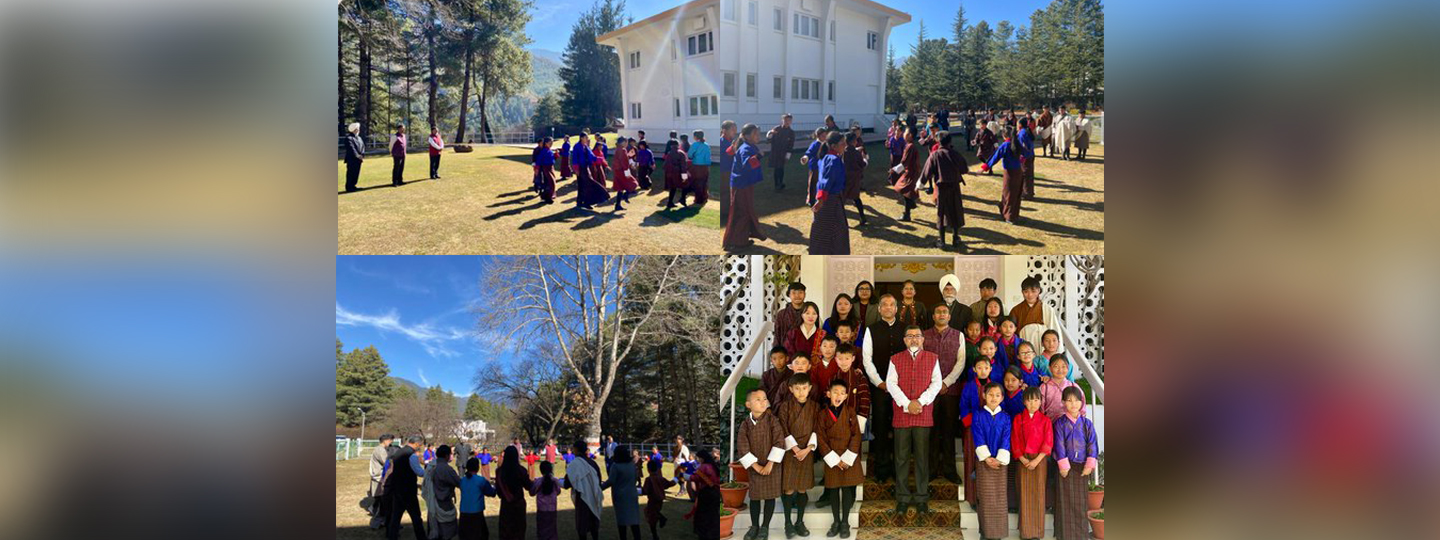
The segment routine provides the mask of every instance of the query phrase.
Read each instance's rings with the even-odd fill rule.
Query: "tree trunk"
[[[428,109],[427,113],[428,127],[437,130],[438,126],[436,117],[438,84],[436,73],[436,58],[434,38],[435,31],[427,32],[427,48],[429,73],[428,84]]]
[[[338,77],[338,88],[337,95],[338,103],[337,108],[338,134],[343,137],[346,133],[345,110],[345,89],[344,66],[345,57],[343,43],[343,33],[337,31],[337,41],[338,59],[337,63]]]
[[[477,85],[477,91],[479,98],[480,120],[480,128],[482,132],[482,143],[493,143],[493,137],[488,120],[487,108],[488,84]],[[488,63],[488,59],[482,62],[482,70],[480,76],[481,82],[488,81],[489,72]]]
[[[368,44],[362,35],[357,42],[359,55],[358,66],[358,74],[357,97],[355,105],[355,120],[361,123],[360,134],[363,139],[368,141],[371,132],[370,111],[372,85],[371,64],[371,58]]]
[[[466,141],[464,137],[467,125],[468,105],[468,96],[470,91],[471,69],[473,58],[473,51],[471,47],[472,39],[467,35],[464,64],[464,77],[462,83],[462,92],[460,98],[460,104],[458,126],[454,142],[458,143]]]

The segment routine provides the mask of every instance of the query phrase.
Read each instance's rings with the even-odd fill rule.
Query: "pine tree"
[[[901,93],[901,79],[900,72],[895,62],[894,49],[893,43],[888,50],[886,69],[886,78],[885,105],[887,114],[899,113],[903,108],[903,99]]]
[[[339,361],[336,370],[336,421],[347,426],[359,426],[362,416],[355,408],[363,409],[367,420],[382,416],[393,399],[393,387],[389,377],[389,368],[373,345],[362,349],[352,350]],[[340,345],[337,338],[337,350]]]
[[[610,119],[619,117],[622,109],[620,87],[619,59],[613,48],[595,43],[598,36],[624,26],[622,14],[625,7],[624,0],[601,0],[581,16],[574,25],[563,58],[565,63],[558,72],[565,86],[562,99],[564,123],[571,126],[601,128],[607,126]]]

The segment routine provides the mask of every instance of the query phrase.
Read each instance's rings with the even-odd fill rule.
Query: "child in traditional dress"
[[[641,140],[637,143],[638,148],[636,155],[636,159],[638,170],[638,181],[640,189],[647,190],[651,189],[652,184],[650,178],[654,171],[654,158],[653,153],[649,148],[648,142]]]
[[[825,464],[824,483],[830,497],[833,521],[826,537],[850,538],[848,518],[855,499],[856,487],[864,481],[864,475],[856,462],[860,454],[862,434],[854,407],[846,404],[851,395],[845,380],[837,379],[831,382],[827,395],[829,404],[820,413],[816,430],[819,434],[818,441],[818,452]]]
[[[689,175],[686,191],[694,194],[694,201],[696,205],[704,205],[708,200],[708,181],[711,162],[711,150],[705,139],[703,130],[694,130],[695,143],[686,152],[690,162]],[[682,206],[685,206],[685,199],[682,194]]]
[[[858,226],[863,226],[869,223],[865,215],[862,194],[864,187],[864,170],[868,165],[868,156],[860,136],[860,129],[857,125],[846,136],[847,144],[842,157],[845,168],[845,179],[844,200],[854,200],[860,220]],[[865,313],[860,313],[862,319]]]
[[[1020,218],[1020,202],[1023,195],[1024,183],[1024,172],[1022,168],[1022,161],[1025,155],[1020,143],[1016,138],[1014,128],[1009,127],[1005,129],[1005,139],[987,161],[983,163],[981,168],[983,172],[989,173],[994,165],[998,161],[1003,163],[1005,169],[1002,184],[1002,192],[999,208],[1000,214],[1007,223],[1013,223]]]
[[[535,176],[535,189],[545,204],[553,204],[555,190],[555,180],[553,170],[555,159],[554,154],[550,147],[553,140],[549,137],[544,137],[532,156],[533,160]]]
[[[556,540],[558,532],[557,527],[557,513],[556,509],[557,499],[561,489],[560,483],[553,476],[553,463],[547,460],[540,463],[540,477],[534,479],[528,491],[536,500],[536,540]]]
[[[1035,347],[1032,343],[1021,341],[1017,348],[1018,363],[1012,366],[1018,368],[1023,383],[1025,387],[1038,387],[1042,382],[1043,371],[1036,363]]]
[[[575,457],[571,449],[567,448],[565,453],[563,455],[563,460],[568,466]]]
[[[1066,379],[1058,377],[1052,377],[1040,385],[1042,400],[1042,412],[1053,421],[1064,413],[1064,406],[1062,402],[1063,392],[1068,388],[1079,388],[1076,384]],[[1068,368],[1068,359],[1062,354],[1056,354],[1050,361],[1051,372],[1065,372]],[[1082,391],[1082,402],[1084,397]]]
[[[985,301],[983,309],[979,314],[982,325],[982,335],[997,340],[1000,336],[1000,324],[1004,316],[1003,304],[998,297],[993,296]]]
[[[1041,343],[1042,349],[1039,354],[1036,363],[1041,375],[1041,381],[1043,382],[1053,375],[1049,370],[1050,359],[1056,355],[1062,353],[1059,349],[1059,333],[1055,330],[1051,329],[1045,331],[1042,335]],[[1077,367],[1071,362],[1068,372],[1063,377],[1073,382],[1077,375]]]
[[[976,153],[978,160],[982,163],[988,162],[992,156],[996,146],[997,142],[996,132],[987,127],[986,123],[982,120],[976,122],[975,131],[975,135],[972,141],[972,145],[976,147]],[[983,172],[988,175],[993,174],[988,167],[983,167]]]
[[[745,534],[745,540],[768,539],[768,529],[774,513],[775,500],[781,493],[782,475],[786,441],[784,429],[774,414],[768,413],[769,401],[764,390],[758,388],[748,391],[745,406],[750,414],[742,421],[737,440],[737,453],[741,454],[738,463],[750,470],[750,499],[751,529]]]
[[[997,350],[995,356],[996,366],[1002,374],[1010,366],[1019,363],[1018,350],[1021,341],[1016,332],[1017,328],[1013,319],[1007,316],[1001,318],[999,327],[1000,335],[996,342]]]
[[[802,352],[811,354],[813,359],[815,353],[819,352],[819,346],[825,336],[825,332],[819,325],[819,316],[818,305],[812,302],[805,302],[801,309],[801,322],[787,337],[785,345],[792,356],[798,353]]]
[[[687,134],[679,134],[679,144],[680,150],[688,156],[690,152],[691,146],[689,139]]]
[[[985,406],[979,411],[975,412],[972,426],[973,448],[978,463],[976,480],[980,504],[978,509],[981,537],[987,539],[997,539],[1008,536],[1008,515],[1006,507],[1006,468],[1010,461],[1011,435],[1011,419],[1001,408],[1002,394],[1000,385],[992,382],[985,386]]]
[[[754,209],[753,194],[755,185],[763,180],[758,148],[759,134],[757,125],[747,124],[740,130],[740,138],[733,143],[729,151],[736,153],[733,167],[729,174],[731,197],[723,242],[723,249],[734,250],[753,245],[753,239],[765,240],[767,237],[761,233],[758,221]]]
[[[813,134],[814,139],[802,156],[801,163],[807,167],[808,173],[808,188],[806,202],[806,206],[815,207],[817,185],[819,176],[819,169],[821,154],[821,147],[825,140],[827,131],[824,127],[816,128]]]
[[[972,424],[976,416],[981,410],[984,402],[985,386],[992,383],[991,376],[992,368],[990,358],[983,356],[985,347],[988,342],[982,341],[982,357],[977,359],[973,366],[975,378],[963,386],[959,406],[959,412],[962,425],[962,440],[965,451],[965,468],[963,482],[965,489],[965,501],[969,502],[972,509],[976,509],[975,473],[977,462],[974,452]]]
[[[499,525],[499,536],[501,540],[524,540],[526,526],[525,522],[526,506],[525,495],[532,483],[532,479],[521,464],[521,456],[515,446],[505,448],[497,474],[496,484],[500,500]]]
[[[967,368],[968,373],[962,375],[962,379],[969,381],[973,381],[977,379],[977,371],[974,364],[980,360],[984,360],[991,365],[991,376],[987,379],[982,379],[982,382],[1003,382],[1001,373],[995,367],[994,355],[997,350],[994,339],[987,336],[982,336],[977,345],[977,356],[970,364]]]
[[[1080,389],[1074,386],[1065,388],[1063,393],[1064,413],[1053,421],[1054,443],[1053,453],[1060,476],[1057,488],[1058,502],[1055,506],[1055,538],[1062,540],[1087,540],[1089,536],[1086,512],[1086,498],[1087,480],[1096,468],[1098,454],[1095,428],[1091,420],[1083,416],[1082,409],[1085,399]],[[1080,471],[1074,471],[1075,467],[1081,467]]]
[[[1021,368],[1017,366],[1010,366],[1003,374],[1004,397],[1001,405],[1007,414],[1015,416],[1024,408],[1022,392],[1028,388],[1023,381]]]
[[[973,379],[974,374],[971,368],[975,359],[980,357],[979,348],[979,343],[982,339],[981,330],[981,323],[977,320],[971,320],[966,325],[964,329],[965,356],[964,359],[964,370],[961,377],[960,382],[968,382]]]
[[[818,180],[811,203],[813,215],[809,238],[808,254],[850,255],[849,228],[844,209],[846,198],[846,168],[842,155],[846,147],[843,136],[838,130],[827,133],[825,140],[817,152],[815,169]]]
[[[490,465],[493,460],[492,454],[488,451],[488,447],[482,446],[481,451],[477,456],[481,469],[480,468],[481,475],[487,478],[491,477]]]
[[[716,454],[709,450],[702,450],[697,455],[700,464],[688,481],[690,491],[695,494],[695,502],[687,518],[693,517],[693,529],[699,540],[719,540],[719,514],[721,506],[721,499],[719,488],[721,482]]]
[[[1046,503],[1046,476],[1047,470],[1046,457],[1051,453],[1053,445],[1053,423],[1039,411],[1041,400],[1038,388],[1026,388],[1023,393],[1023,407],[1020,412],[1014,415],[1012,430],[1012,451],[1016,461],[1019,522],[1019,536],[1024,540],[1038,539],[1042,536]]]
[[[615,193],[615,206],[612,213],[623,210],[622,203],[629,201],[630,196],[638,190],[638,184],[634,177],[634,173],[631,167],[629,141],[623,140],[617,143],[617,148],[611,163],[613,171],[613,189]]]
[[[789,388],[793,398],[780,405],[777,415],[785,429],[785,453],[782,483],[783,494],[781,499],[785,514],[787,539],[797,535],[808,536],[809,532],[803,521],[804,510],[808,503],[807,491],[814,486],[814,452],[818,447],[816,424],[819,408],[816,402],[810,399],[812,388],[810,376],[803,372],[798,372],[790,379]],[[792,509],[796,518],[791,522]]]
[[[536,476],[536,464],[540,461],[540,457],[533,450],[527,450],[524,459],[527,465],[527,473],[532,478]]]
[[[687,185],[688,175],[687,154],[681,150],[678,142],[672,141],[667,144],[664,167],[665,173],[665,187],[669,192],[665,210],[671,210],[674,206],[674,199],[677,192],[681,192],[681,206],[685,207],[685,196],[683,192]]]
[[[893,169],[900,163],[904,148],[903,133],[899,119],[892,120],[891,126],[887,132],[885,145],[889,152],[890,159],[888,167]],[[890,180],[890,184],[894,185],[895,177],[891,175]]]
[[[571,152],[570,136],[566,135],[563,139],[563,143],[561,148],[559,157],[560,167],[560,180],[564,180],[572,175],[570,164],[570,150]]]
[[[663,528],[668,520],[662,513],[662,509],[666,496],[666,491],[676,483],[664,477],[662,473],[663,461],[652,455],[646,466],[650,475],[644,482],[643,492],[647,497],[647,502],[644,510],[645,518],[652,534],[652,540],[658,540],[657,524]],[[658,449],[653,453],[658,454]]]
[[[783,399],[783,395],[788,394],[788,381],[793,372],[789,369],[790,357],[788,350],[784,344],[776,344],[769,352],[771,367],[762,374],[761,387],[766,393],[769,401],[778,405]]]
[[[919,151],[915,130],[907,129],[904,134],[905,145],[898,165],[892,168],[890,172],[891,182],[903,198],[904,206],[904,213],[900,221],[911,222],[911,212],[917,206],[916,202],[919,196],[917,189],[920,175]]]
[[[458,526],[460,540],[488,540],[488,529],[484,515],[484,497],[495,497],[497,493],[495,489],[485,476],[478,473],[481,466],[478,458],[469,458],[464,465],[466,473],[460,482],[460,496]]]

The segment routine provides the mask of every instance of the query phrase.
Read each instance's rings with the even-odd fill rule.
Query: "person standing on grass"
[[[735,149],[734,144],[738,137],[738,131],[735,122],[731,120],[724,120],[721,125],[721,134],[718,145],[715,149],[715,153],[718,154],[718,163],[721,171],[724,176],[721,178],[726,178],[733,167],[735,154]]]
[[[634,540],[640,540],[638,495],[636,487],[637,483],[637,470],[630,451],[626,449],[619,449],[612,458],[608,467],[608,478],[600,484],[602,489],[609,489],[620,540],[627,540],[627,530],[631,532]]]
[[[465,462],[466,475],[460,480],[459,533],[461,540],[488,540],[489,536],[487,524],[484,515],[485,502],[483,497],[493,497],[497,495],[496,490],[485,476],[478,474],[480,464],[478,458],[471,458]]]
[[[613,182],[612,186],[615,193],[615,206],[612,212],[623,210],[622,203],[628,202],[631,195],[639,188],[631,166],[630,141],[623,139],[618,139],[616,150],[611,162],[613,173]]]
[[[673,457],[674,463],[674,473],[676,483],[680,485],[680,495],[685,495],[686,491],[686,485],[683,481],[688,478],[694,466],[694,458],[689,448],[685,445],[683,437],[677,435],[674,442],[676,450]]]
[[[668,488],[676,483],[672,480],[665,478],[662,472],[663,461],[652,456],[646,463],[649,473],[642,490],[647,497],[647,501],[644,511],[645,518],[652,534],[652,540],[659,540],[657,526],[663,528],[668,520],[662,513],[663,506]],[[658,449],[654,452],[658,455]]]
[[[690,480],[690,491],[695,494],[695,502],[692,507],[693,529],[699,540],[719,540],[719,516],[721,505],[721,498],[719,488],[721,482],[717,459],[713,450],[703,450],[697,454],[700,464]]]
[[[438,169],[439,169],[441,153],[444,148],[444,143],[438,131],[438,128],[432,127],[431,133],[429,139],[430,173],[429,179],[439,179]]]
[[[1022,156],[1020,163],[1023,175],[1023,198],[1032,201],[1034,197],[1034,186],[1035,132],[1027,117],[1020,120],[1020,128],[1015,137],[1019,144],[1019,150]],[[1017,199],[1017,212],[1019,201]]]
[[[1000,213],[1005,222],[1013,224],[1020,219],[1021,201],[1023,194],[1025,173],[1021,166],[1025,157],[1022,145],[1015,136],[1014,128],[1005,127],[1005,139],[986,163],[982,164],[982,170],[988,173],[996,162],[1002,162],[1005,168],[1002,183],[1002,192],[999,208]]]
[[[571,149],[570,136],[566,135],[563,139],[563,143],[559,154],[560,180],[567,179],[572,173],[570,165],[570,151]]]
[[[452,449],[447,445],[441,445],[436,452],[436,458],[427,469],[422,488],[422,493],[426,502],[427,514],[427,527],[438,540],[448,540],[458,535],[458,517],[454,499],[455,489],[459,487],[460,479],[459,474],[449,465],[452,455]]]
[[[693,134],[695,141],[686,153],[690,162],[687,190],[695,195],[695,204],[702,207],[708,200],[708,181],[711,162],[711,150],[705,139],[703,130],[695,130]],[[684,204],[684,198],[682,194],[682,207]]]
[[[535,178],[535,190],[545,204],[552,204],[555,192],[555,180],[553,171],[554,159],[554,154],[550,147],[552,143],[551,137],[545,137],[534,151],[532,156]]]
[[[395,127],[396,131],[390,138],[389,147],[392,158],[393,165],[392,172],[392,185],[397,187],[403,185],[403,175],[406,151],[406,138],[404,125],[397,123]]]
[[[571,490],[572,502],[575,508],[577,538],[582,539],[599,540],[599,518],[602,510],[601,503],[603,496],[600,481],[600,468],[587,453],[587,444],[582,440],[578,440],[571,446],[577,457],[566,470],[565,487]]]
[[[813,140],[802,156],[801,162],[807,169],[807,188],[806,205],[811,207],[815,206],[815,202],[819,171],[819,161],[822,156],[820,152],[828,132],[823,126],[813,132]]]
[[[540,477],[534,479],[529,487],[528,491],[536,500],[536,511],[535,519],[537,540],[557,540],[558,536],[557,525],[557,512],[556,508],[558,495],[561,490],[560,484],[553,476],[553,460],[548,460],[541,463],[540,468]],[[551,445],[547,446],[547,454],[552,453],[554,449],[553,440]]]
[[[639,188],[643,190],[650,190],[652,186],[651,179],[654,169],[655,160],[652,152],[649,148],[649,143],[643,140],[636,142],[638,148],[636,154],[636,161],[638,172],[638,179]]]
[[[382,486],[390,456],[395,452],[395,447],[391,444],[394,438],[392,434],[382,434],[379,440],[379,444],[373,449],[369,469],[371,479],[369,489],[371,504],[367,510],[371,515],[370,525],[371,529],[376,529],[383,525],[388,514],[388,505],[383,503],[384,493]]]
[[[915,208],[918,197],[919,166],[918,147],[916,140],[916,132],[912,129],[907,129],[904,133],[904,146],[899,165],[891,169],[890,174],[891,182],[903,198],[904,206],[904,213],[901,221],[907,222],[911,221],[911,210]]]
[[[577,175],[577,187],[576,208],[590,210],[595,205],[606,200],[608,196],[602,183],[603,179],[594,178],[596,157],[589,147],[588,136],[582,133],[573,148],[571,154],[571,163]]]
[[[773,178],[776,191],[781,191],[785,188],[784,179],[784,168],[789,159],[795,143],[795,134],[791,126],[793,116],[787,113],[781,116],[781,124],[768,131],[765,138],[770,144],[770,154],[768,162],[773,171]],[[759,157],[758,149],[754,156]],[[759,143],[751,142],[752,146]]]
[[[391,471],[385,483],[385,490],[390,500],[390,511],[387,517],[387,527],[386,536],[388,540],[398,540],[402,515],[408,514],[417,540],[428,540],[425,525],[422,520],[417,493],[417,482],[425,473],[418,452],[424,440],[418,436],[411,436],[406,439],[406,443],[391,459]]]
[[[761,233],[758,220],[755,214],[753,198],[754,186],[763,180],[758,147],[758,127],[753,124],[746,124],[741,131],[741,137],[730,147],[736,157],[730,173],[731,198],[723,242],[724,249],[733,250],[752,245],[753,239],[766,240],[765,236]],[[788,126],[788,116],[783,127]],[[778,169],[783,171],[783,161]],[[793,133],[789,136],[793,141]]]
[[[346,164],[346,178],[345,189],[346,193],[357,191],[358,179],[363,161],[364,149],[364,141],[358,136],[360,126],[358,122],[349,124],[346,139],[346,150],[344,160]]]
[[[664,157],[664,169],[665,187],[669,192],[665,209],[670,211],[674,206],[674,198],[678,190],[681,199],[680,203],[681,207],[685,207],[685,189],[687,185],[686,181],[689,177],[686,153],[680,148],[679,142],[671,141],[667,145]]]
[[[809,241],[809,254],[850,255],[849,226],[844,211],[847,189],[846,166],[841,155],[848,146],[844,142],[844,136],[838,131],[830,131],[818,152],[819,158],[816,163],[816,171],[819,178],[816,185],[816,194],[812,203],[813,216]]]
[[[857,209],[859,220],[858,226],[863,226],[868,223],[864,212],[865,208],[861,199],[864,177],[864,170],[868,163],[868,156],[860,139],[859,127],[855,127],[852,131],[846,134],[846,143],[842,158],[845,170],[843,201],[853,200]]]
[[[1078,113],[1075,123],[1075,132],[1074,145],[1077,151],[1076,160],[1084,160],[1090,143],[1091,121],[1086,116],[1086,112],[1082,109]]]
[[[964,223],[962,195],[960,186],[966,183],[961,175],[968,171],[968,164],[961,153],[951,147],[952,138],[950,132],[939,132],[938,149],[929,155],[920,174],[921,182],[928,182],[939,189],[935,190],[934,200],[937,210],[936,226],[938,235],[936,247],[941,249],[945,248],[945,234],[948,229],[953,229],[952,245],[958,250],[962,248],[960,230]]]
[[[1062,160],[1070,160],[1070,148],[1073,143],[1075,130],[1074,118],[1068,115],[1068,110],[1061,108],[1054,124],[1053,145],[1058,149],[1061,154]]]
[[[556,461],[558,456],[558,452],[554,439],[547,439],[547,443],[544,452],[545,461],[554,464]]]
[[[521,463],[520,453],[515,446],[505,448],[501,464],[497,471],[497,489],[500,499],[499,532],[501,540],[524,540],[526,525],[525,521],[526,507],[525,495],[532,482]]]
[[[594,147],[591,149],[595,159],[592,165],[593,170],[592,174],[594,179],[603,192],[607,176],[606,172],[608,168],[607,158],[609,151],[608,146],[603,135],[596,134]]]

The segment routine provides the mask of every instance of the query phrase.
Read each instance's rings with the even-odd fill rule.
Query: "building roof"
[[[596,43],[603,43],[612,40],[637,28],[654,22],[671,19],[682,13],[701,10],[709,5],[717,2],[717,0],[691,0],[680,5],[607,33],[597,36]],[[844,0],[895,18],[895,24],[902,24],[910,22],[911,18],[909,14],[889,7],[870,0]]]

